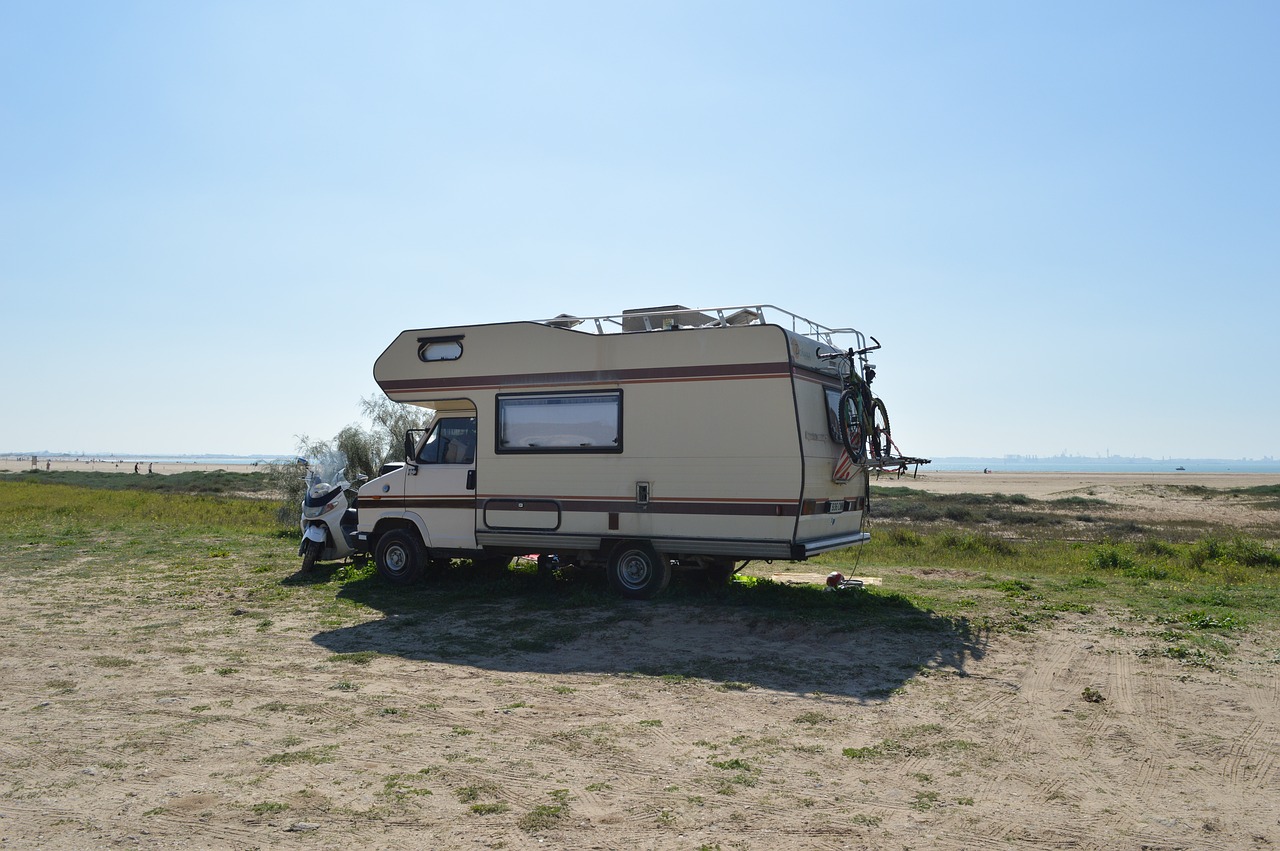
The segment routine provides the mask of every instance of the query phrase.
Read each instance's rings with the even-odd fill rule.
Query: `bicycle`
[[[884,466],[884,462],[892,457],[894,446],[891,436],[889,419],[884,401],[871,392],[870,386],[875,377],[875,366],[866,362],[866,354],[882,348],[876,337],[869,337],[874,345],[859,349],[819,354],[819,358],[825,360],[843,359],[846,368],[841,370],[842,388],[837,412],[841,442],[855,465]]]

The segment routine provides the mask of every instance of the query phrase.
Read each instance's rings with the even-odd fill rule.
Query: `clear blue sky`
[[[299,434],[325,438],[358,417],[358,399],[375,394],[372,361],[402,328],[612,312],[644,305],[774,303],[830,325],[853,325],[881,339],[878,383],[904,450],[915,455],[1104,454],[1241,458],[1280,455],[1280,4],[1273,2],[548,2],[542,3],[22,2],[0,2],[0,400],[0,450],[181,453],[290,453]]]

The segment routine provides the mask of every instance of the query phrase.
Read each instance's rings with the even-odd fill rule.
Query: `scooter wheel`
[[[322,545],[317,541],[307,541],[303,551],[301,572],[310,572],[320,557],[322,550]]]

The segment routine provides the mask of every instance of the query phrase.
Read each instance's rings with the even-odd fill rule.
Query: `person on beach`
[[[135,475],[139,473],[140,464],[139,462],[135,462],[134,469],[133,471]]]

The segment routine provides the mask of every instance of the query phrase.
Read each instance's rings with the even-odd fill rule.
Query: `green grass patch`
[[[331,655],[327,660],[331,662],[353,664],[358,665],[367,665],[380,655],[375,651],[359,651],[347,653],[336,653]]]
[[[1131,540],[1100,539],[1091,541],[1050,538],[1014,540],[973,532],[920,528],[903,529],[871,527],[872,539],[859,550],[827,554],[810,563],[823,569],[884,576],[878,595],[898,594],[916,610],[955,624],[964,619],[970,629],[1018,631],[1032,630],[1072,613],[1127,610],[1139,618],[1181,623],[1188,630],[1193,622],[1223,625],[1238,631],[1244,625],[1280,625],[1280,554],[1271,543],[1238,534],[1212,535],[1183,542],[1147,535]]]
[[[309,764],[314,765],[330,763],[334,762],[336,758],[333,752],[337,749],[337,745],[327,745],[292,751],[286,751],[269,755],[261,760],[264,765],[290,765]]]
[[[259,816],[275,814],[283,812],[289,809],[289,805],[284,803],[270,802],[262,802],[252,805],[251,810],[254,814]]]
[[[469,810],[472,814],[483,815],[500,814],[508,811],[510,806],[502,802],[494,802],[492,803],[478,803],[470,805]]]
[[[555,828],[565,816],[565,807],[558,805],[538,805],[517,820],[517,826],[528,832],[533,832]]]
[[[140,474],[86,470],[44,471],[33,470],[16,473],[0,473],[0,484],[14,482],[41,485],[59,485],[98,490],[146,492],[160,494],[218,495],[227,496],[246,494],[274,496],[275,486],[266,472],[191,471],[165,475]]]
[[[41,484],[0,476],[0,523],[16,528],[36,528],[63,535],[88,535],[90,530],[116,526],[136,527],[141,534],[164,535],[176,530],[234,530],[239,532],[265,534],[274,532],[278,527],[275,517],[275,505],[269,501],[226,496],[94,488],[81,485]]]

